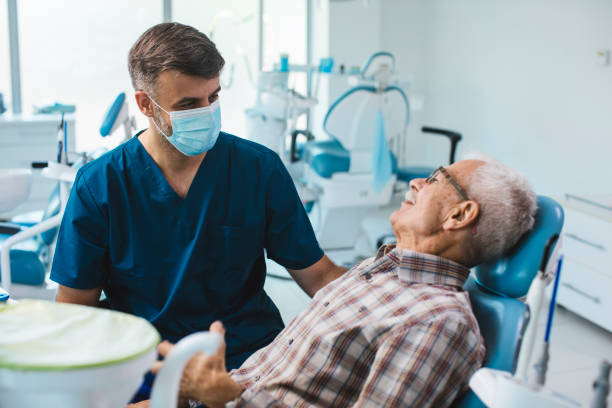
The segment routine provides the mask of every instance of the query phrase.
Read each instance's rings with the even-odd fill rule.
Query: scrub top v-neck
[[[60,230],[50,279],[66,286],[79,289],[103,288],[112,308],[146,318],[158,329],[163,338],[175,342],[194,331],[207,330],[212,321],[221,320],[226,328],[228,366],[237,366],[252,352],[270,342],[283,327],[279,312],[263,289],[266,268],[264,254],[289,269],[303,269],[317,262],[323,255],[290,176],[277,155],[265,147],[222,132],[216,144],[205,156],[184,199],[173,190],[157,165],[136,137],[83,167],[77,174]]]

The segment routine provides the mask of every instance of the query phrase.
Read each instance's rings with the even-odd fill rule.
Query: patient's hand
[[[225,341],[223,341],[217,353],[211,356],[207,356],[203,353],[199,353],[190,359],[183,372],[180,384],[180,399],[189,399],[199,401],[212,408],[217,407],[224,407],[226,403],[233,400],[242,393],[242,389],[231,377],[227,371],[225,360]],[[158,346],[158,353],[165,357],[174,346],[170,343],[165,341]],[[224,336],[225,331],[221,322],[216,321],[210,327],[210,331],[220,333]],[[162,362],[157,362],[152,371],[156,374],[164,363]],[[133,408],[142,408],[138,406]]]

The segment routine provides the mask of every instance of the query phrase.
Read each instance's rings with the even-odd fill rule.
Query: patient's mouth
[[[414,196],[412,190],[410,190],[405,193],[405,199],[404,203],[411,206],[414,206],[415,204]]]

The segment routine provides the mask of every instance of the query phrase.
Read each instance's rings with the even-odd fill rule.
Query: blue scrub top
[[[194,331],[207,330],[213,321],[221,320],[226,327],[227,359],[228,368],[239,366],[252,352],[268,344],[284,327],[278,310],[263,289],[266,270],[264,254],[287,268],[302,269],[311,266],[323,256],[292,180],[277,154],[258,144],[221,132],[215,145],[204,158],[185,199],[178,196],[168,183],[157,165],[144,148],[137,136],[79,170],[62,221],[50,278],[64,286],[80,289],[103,288],[112,308],[146,318],[157,328],[163,338],[175,342]]]

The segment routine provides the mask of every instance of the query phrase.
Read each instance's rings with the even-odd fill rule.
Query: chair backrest
[[[533,229],[524,236],[508,253],[496,260],[475,268],[475,277],[470,277],[463,288],[469,292],[471,304],[486,345],[485,367],[514,372],[523,333],[529,318],[527,305],[515,298],[525,295],[540,266],[545,249],[551,237],[560,234],[564,219],[563,210],[557,202],[545,196],[538,196],[538,209]],[[485,407],[471,390],[454,403],[453,407],[470,408]]]
[[[324,120],[323,127],[326,133],[341,144],[344,149],[351,151],[371,151],[376,132],[376,121],[378,109],[383,115],[387,138],[395,140],[403,134],[408,123],[409,117],[409,101],[402,88],[390,86],[380,92],[373,86],[358,86],[349,90],[335,101],[329,109]]]

